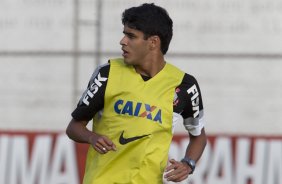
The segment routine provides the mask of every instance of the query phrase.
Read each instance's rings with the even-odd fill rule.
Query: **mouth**
[[[129,54],[129,52],[127,50],[123,49],[122,48],[123,53],[122,54],[123,57],[127,57]]]

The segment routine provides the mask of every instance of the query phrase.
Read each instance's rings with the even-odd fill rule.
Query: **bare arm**
[[[89,130],[88,130],[86,126],[88,122],[86,121],[78,121],[74,119],[72,119],[69,124],[66,130],[66,134],[67,134],[69,138],[77,142],[82,143],[86,143],[91,144],[96,151],[102,154],[106,153],[111,150],[115,151],[116,149],[116,147],[110,139],[103,135],[100,135]]]
[[[185,157],[190,158],[196,161],[197,162],[200,158],[203,152],[207,142],[207,140],[204,128],[201,130],[201,134],[198,136],[194,136],[190,134],[190,141],[187,147]],[[166,177],[168,181],[179,182],[187,178],[190,172],[191,172],[191,168],[185,163],[172,159],[168,161],[172,164],[166,168],[166,172],[169,172],[165,175],[165,179]]]
[[[89,123],[85,121],[78,121],[74,119],[72,119],[69,124],[66,130],[66,134],[67,134],[69,138],[77,142],[82,143],[89,143],[89,140],[92,135],[93,137],[93,133],[87,129],[86,125]]]
[[[203,152],[207,142],[207,140],[204,128],[203,128],[200,135],[198,136],[194,136],[190,134],[190,140],[189,145],[188,145],[186,150],[186,154],[185,156],[194,160],[197,162],[200,158]]]

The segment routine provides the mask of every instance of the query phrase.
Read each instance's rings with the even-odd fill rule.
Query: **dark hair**
[[[153,3],[151,4],[145,3],[140,6],[130,8],[125,10],[122,15],[122,24],[127,26],[130,28],[138,30],[144,33],[144,39],[151,37],[149,36],[158,35],[161,41],[161,50],[164,55],[167,51],[173,34],[173,22],[164,8],[158,6]]]

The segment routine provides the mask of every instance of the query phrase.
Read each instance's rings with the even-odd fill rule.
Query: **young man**
[[[120,42],[123,53],[123,59],[113,59],[107,64],[98,67],[91,77],[88,87],[82,96],[77,107],[72,114],[72,119],[66,131],[68,136],[75,141],[90,144],[86,164],[86,169],[83,184],[163,184],[163,178],[169,181],[179,182],[187,178],[195,170],[195,164],[201,156],[206,144],[206,137],[203,122],[203,106],[199,87],[194,77],[183,72],[164,60],[164,56],[167,52],[172,35],[172,21],[164,8],[151,4],[144,4],[138,7],[133,7],[124,11],[122,18],[124,36]],[[190,134],[190,141],[183,159],[179,161],[171,159],[167,167],[169,148],[173,134],[173,125],[181,116],[184,120],[184,125]],[[85,126],[93,117],[93,128],[90,132]]]

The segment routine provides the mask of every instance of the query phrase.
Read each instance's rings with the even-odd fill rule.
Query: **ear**
[[[155,36],[151,36],[149,39],[150,43],[150,48],[153,49],[160,48],[160,42],[161,44],[159,36],[153,35]]]

